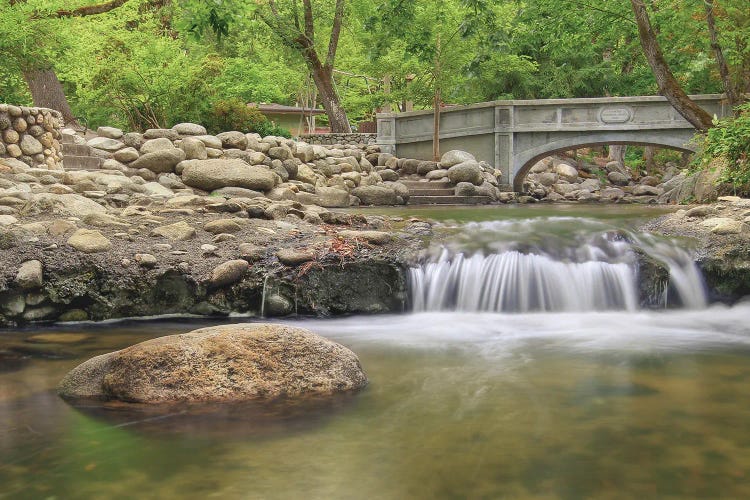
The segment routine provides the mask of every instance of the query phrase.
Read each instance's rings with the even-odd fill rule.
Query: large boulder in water
[[[355,354],[347,348],[301,328],[272,324],[238,324],[199,329],[188,333],[152,339],[118,351],[94,357],[70,371],[60,383],[58,391],[62,397],[70,399],[88,398],[148,403],[266,400],[281,397],[299,397],[309,395],[326,395],[359,389],[366,385],[367,379]]]

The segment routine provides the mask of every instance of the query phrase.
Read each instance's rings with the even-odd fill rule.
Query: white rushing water
[[[689,253],[675,242],[644,235],[630,235],[626,240],[621,233],[599,223],[576,218],[554,218],[540,221],[475,223],[466,225],[462,237],[468,241],[479,241],[482,249],[471,251],[444,248],[438,257],[410,270],[411,303],[414,311],[519,312],[545,311],[568,312],[615,310],[633,311],[639,308],[638,266],[635,252],[636,248],[665,265],[669,271],[669,280],[659,301],[666,306],[668,290],[672,290],[679,304],[687,308],[704,308],[707,302],[702,278]],[[545,234],[551,224],[562,231],[554,237],[538,242],[531,237],[535,232]]]

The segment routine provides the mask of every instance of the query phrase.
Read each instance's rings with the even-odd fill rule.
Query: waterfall
[[[610,233],[597,232],[593,235],[588,233],[585,240],[555,248],[536,248],[520,250],[514,245],[498,245],[492,253],[481,250],[472,252],[443,249],[439,257],[410,269],[409,278],[413,311],[521,312],[542,311],[572,312],[613,310],[635,311],[640,303],[636,258],[633,249],[637,247],[653,258],[665,264],[669,271],[670,278],[668,288],[685,308],[699,308],[707,306],[702,278],[689,253],[672,242],[643,237],[622,238]]]

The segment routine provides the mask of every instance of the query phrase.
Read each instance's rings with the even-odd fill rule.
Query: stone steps
[[[454,189],[452,188],[418,189],[410,189],[410,196],[454,196]]]
[[[92,155],[90,146],[83,144],[76,144],[72,142],[72,139],[64,135],[63,138],[69,140],[62,143],[63,163],[65,169],[70,170],[96,170],[100,169],[103,163],[103,159]]]
[[[493,201],[487,196],[457,196],[453,195],[449,196],[424,196],[419,195],[415,196],[409,196],[408,205],[469,205],[488,204]]]
[[[84,156],[70,155],[63,153],[63,165],[66,170],[99,170],[103,162],[101,158],[90,156]]]
[[[70,143],[63,143],[62,148],[63,154],[67,155],[80,156],[91,156],[91,149],[89,146]]]
[[[410,194],[408,205],[475,205],[492,203],[491,197],[483,196],[455,196],[454,186],[447,179],[437,181],[415,180],[401,180],[400,181],[409,188]]]

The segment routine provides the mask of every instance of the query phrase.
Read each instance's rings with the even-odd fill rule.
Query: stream
[[[517,498],[521,499],[750,498],[750,301],[730,306],[709,303],[688,242],[660,239],[634,231],[638,221],[659,214],[645,207],[563,208],[552,214],[547,206],[509,209],[462,209],[437,212],[447,225],[451,241],[435,247],[410,272],[411,312],[395,315],[289,319],[281,322],[304,327],[351,348],[359,357],[371,383],[358,394],[298,403],[253,404],[148,408],[123,404],[67,404],[55,395],[55,386],[67,371],[90,357],[151,338],[244,319],[166,319],[57,326],[0,332],[0,499],[238,498],[285,499]],[[638,251],[662,262],[671,271],[661,293],[644,302],[637,289]],[[58,334],[81,334],[71,342]]]

